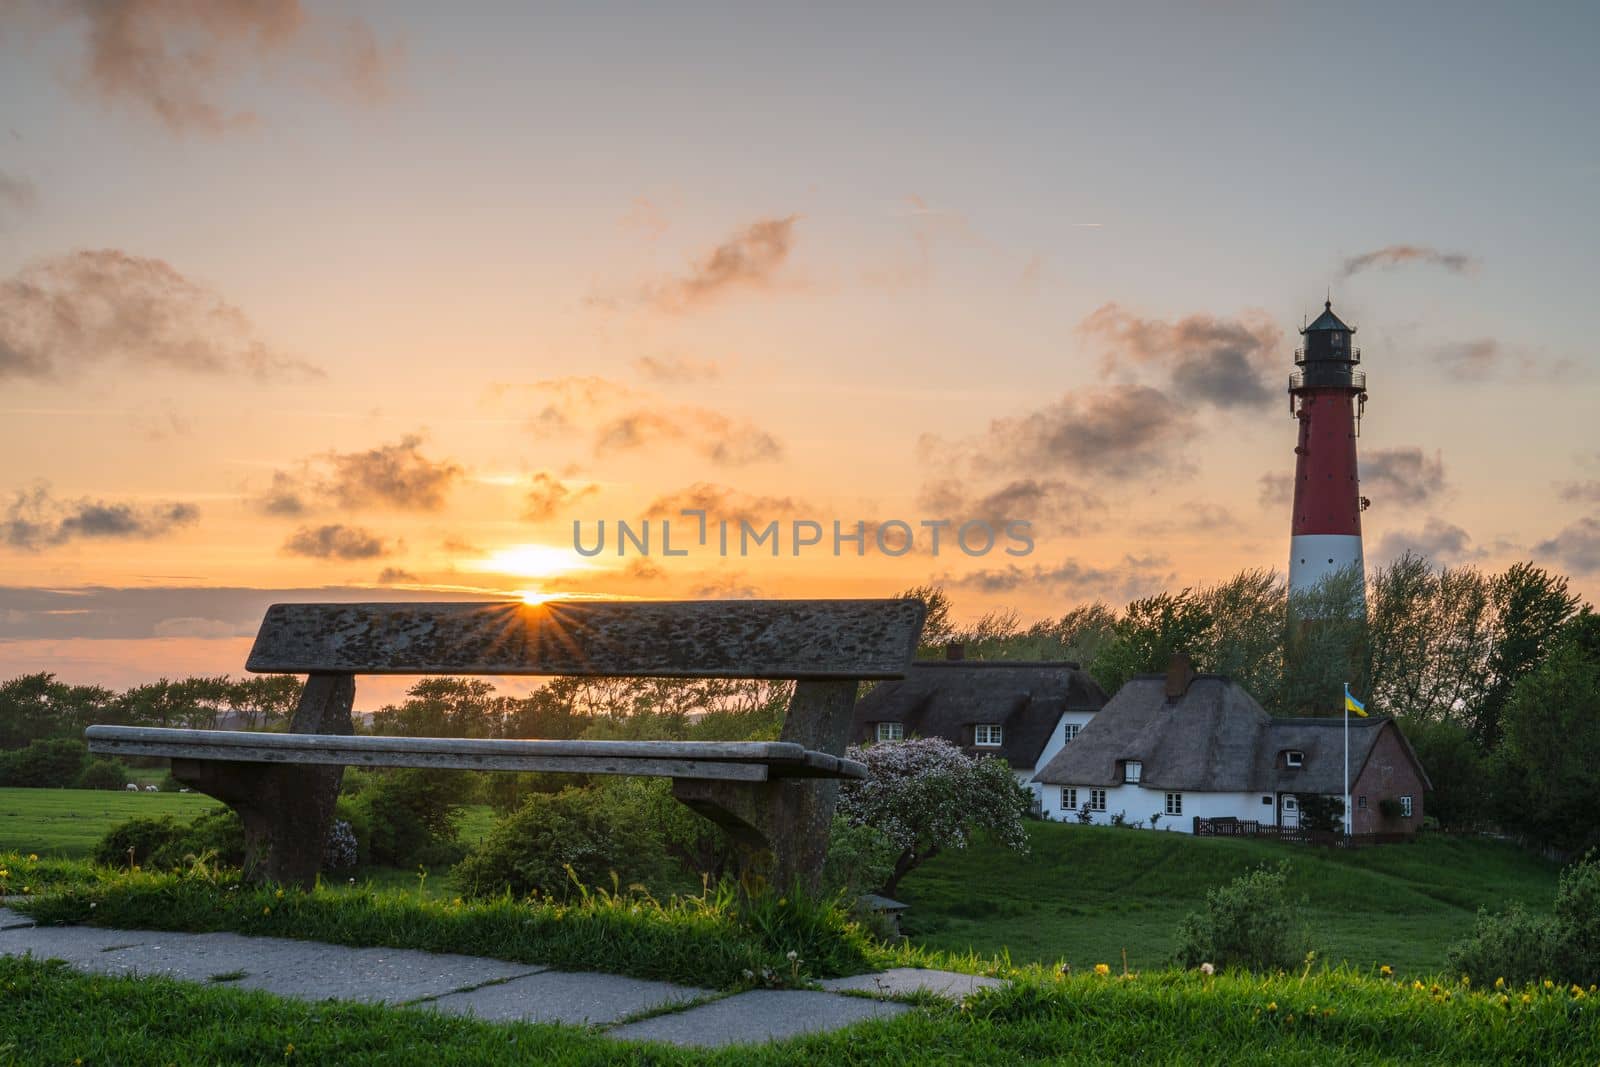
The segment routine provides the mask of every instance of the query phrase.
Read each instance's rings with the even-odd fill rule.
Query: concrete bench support
[[[247,880],[310,887],[315,882],[331,826],[344,771],[341,765],[223,762],[175,757],[170,764],[174,777],[195,789],[225,802],[239,814],[245,830],[245,876]],[[289,727],[291,733],[351,735],[355,679],[351,674],[310,674]]]

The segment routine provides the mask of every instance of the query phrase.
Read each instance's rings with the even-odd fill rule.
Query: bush
[[[1187,969],[1208,962],[1219,968],[1236,967],[1259,971],[1287,969],[1302,963],[1310,946],[1301,915],[1301,902],[1290,901],[1287,890],[1289,866],[1286,860],[1273,870],[1263,866],[1236,879],[1228,885],[1208,891],[1204,911],[1189,913],[1180,925],[1177,936],[1176,962]]]
[[[71,739],[33,740],[25,748],[0,755],[0,786],[51,788],[67,788],[73,786],[83,772],[88,761],[87,747],[83,742]]]
[[[1342,832],[1344,825],[1344,798],[1317,794],[1297,794],[1300,807],[1300,826],[1306,830],[1320,832]]]
[[[86,789],[123,790],[128,780],[128,770],[118,761],[110,759],[93,759],[86,764],[74,784],[75,788]]]
[[[1600,983],[1600,859],[1592,852],[1562,872],[1551,916],[1531,915],[1517,902],[1499,915],[1481,909],[1471,935],[1449,949],[1447,957],[1449,971],[1467,975],[1477,982],[1491,982],[1499,977],[1516,984],[1548,979],[1585,986]]]
[[[237,815],[229,809],[223,808],[203,814],[190,823],[178,823],[171,816],[134,818],[115,826],[101,839],[94,852],[94,862],[106,866],[127,868],[131,848],[133,864],[156,869],[177,869],[188,865],[192,857],[212,856],[217,863],[232,866],[242,865],[244,848],[243,827]]]
[[[471,896],[492,896],[508,889],[517,896],[536,893],[563,900],[579,892],[573,878],[585,885],[610,885],[614,875],[621,884],[646,883],[662,875],[666,866],[665,843],[657,822],[642,817],[650,799],[631,782],[602,787],[570,788],[554,795],[536,794],[529,796],[518,811],[499,822],[484,842],[455,868],[456,879]]]
[[[836,817],[832,824],[829,849],[824,866],[823,884],[827,892],[842,894],[850,900],[883,885],[892,874],[900,849],[886,834],[870,826],[858,826]]]
[[[322,867],[330,871],[346,870],[357,866],[359,861],[359,845],[357,836],[350,821],[336,818],[332,824],[323,854]]]
[[[348,801],[343,816],[353,824],[353,831],[366,842],[366,862],[395,867],[446,866],[460,859],[464,849],[456,841],[455,823],[473,785],[466,772],[417,769],[403,769],[369,778],[356,796]]]

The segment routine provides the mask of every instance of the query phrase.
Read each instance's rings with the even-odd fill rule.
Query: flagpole
[[[1344,683],[1344,722],[1343,726],[1344,740],[1344,820],[1344,828],[1347,838],[1351,835],[1352,827],[1350,807],[1349,728],[1349,690],[1348,683]]]

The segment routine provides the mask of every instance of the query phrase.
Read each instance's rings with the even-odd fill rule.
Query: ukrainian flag
[[[1351,712],[1361,717],[1366,717],[1367,715],[1364,704],[1354,697],[1346,685],[1345,690],[1345,707],[1346,711]]]

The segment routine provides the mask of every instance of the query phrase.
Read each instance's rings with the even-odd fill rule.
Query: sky
[[[112,686],[192,673],[238,673],[264,605],[274,601],[579,595],[657,598],[875,596],[942,583],[963,620],[1000,608],[1034,618],[1286,564],[1295,427],[1284,392],[1300,327],[1330,296],[1361,346],[1370,393],[1359,441],[1368,565],[1415,550],[1446,566],[1536,561],[1600,595],[1600,457],[1592,310],[1600,234],[1600,12],[1591,5],[1080,5],[791,7],[347,3],[0,0],[0,678],[35,670]],[[739,551],[739,522],[779,524],[779,547]],[[651,552],[617,551],[617,522],[651,530]],[[718,551],[717,522],[733,524],[729,554]]]

